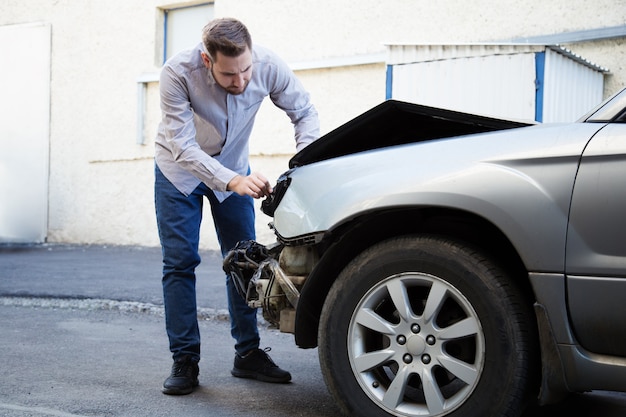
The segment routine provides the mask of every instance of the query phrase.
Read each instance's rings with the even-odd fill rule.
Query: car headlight
[[[272,193],[262,202],[261,206],[261,210],[268,216],[273,217],[275,211],[278,206],[291,182],[289,175],[293,170],[289,170],[283,174],[279,177]]]

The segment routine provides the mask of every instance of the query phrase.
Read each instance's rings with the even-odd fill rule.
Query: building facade
[[[421,45],[507,43],[561,46],[602,72],[602,99],[626,87],[626,0],[515,1],[451,0],[432,2],[417,0],[315,0],[311,1],[269,0],[162,1],[158,0],[1,0],[0,5],[0,227],[0,242],[51,242],[158,246],[153,200],[154,138],[160,115],[158,97],[158,76],[163,60],[178,50],[199,43],[201,26],[211,17],[234,16],[247,24],[255,42],[272,48],[289,63],[311,94],[320,115],[322,133],[326,133],[388,98],[389,52],[394,45]],[[295,150],[292,128],[287,118],[268,102],[262,106],[251,141],[252,168],[275,180],[287,167],[287,161]],[[218,249],[208,210],[201,240],[203,249]],[[271,219],[259,211],[257,222],[258,240],[266,244],[274,240],[267,224]]]

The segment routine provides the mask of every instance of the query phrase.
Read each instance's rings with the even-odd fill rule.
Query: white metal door
[[[582,65],[567,57],[552,50],[546,49],[544,82],[542,122],[573,122],[582,116],[602,101],[604,86],[604,74],[587,66]]]
[[[47,228],[48,198],[50,101],[50,67],[51,33],[50,25],[41,23],[0,26],[0,243],[36,243],[45,241]]]
[[[387,92],[389,98],[460,111],[508,119],[535,120],[545,122],[573,122],[602,100],[604,75],[607,70],[592,63],[564,48],[557,46],[534,44],[479,44],[403,45],[388,45],[387,63],[391,67],[388,73]]]
[[[535,116],[535,68],[534,53],[485,56],[475,56],[399,65],[393,66],[393,88],[392,95],[394,99],[412,102],[419,104],[494,117],[533,120]]]

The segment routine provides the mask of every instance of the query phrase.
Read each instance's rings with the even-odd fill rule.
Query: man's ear
[[[203,52],[201,52],[201,56],[204,64],[207,68],[207,69],[211,70],[212,63],[207,54]]]

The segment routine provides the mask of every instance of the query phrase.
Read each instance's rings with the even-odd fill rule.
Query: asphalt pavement
[[[197,290],[201,333],[203,338],[199,388],[188,396],[168,396],[161,393],[162,382],[168,376],[171,363],[164,326],[161,287],[161,261],[160,248],[44,244],[0,247],[0,416],[23,417],[59,416],[64,417],[89,416],[207,416],[328,417],[340,415],[324,385],[315,349],[303,350],[296,347],[292,336],[270,328],[261,320],[260,330],[262,347],[271,347],[270,355],[279,365],[292,373],[293,381],[288,384],[271,384],[231,377],[230,372],[234,355],[233,341],[229,331],[224,275],[219,252],[201,252],[203,262],[197,270]]]
[[[19,296],[44,298],[93,299],[111,300],[162,305],[161,272],[162,265],[160,248],[119,246],[47,244],[40,245],[9,245],[0,246],[0,296]],[[198,306],[202,308],[210,308],[218,311],[227,309],[225,294],[225,275],[222,270],[221,257],[219,251],[202,251],[201,256],[202,261],[197,270],[197,288]]]
[[[219,251],[201,252],[203,262],[197,270],[197,291],[201,333],[203,338],[199,388],[188,396],[168,396],[161,393],[161,386],[172,365],[164,326],[161,288],[161,257],[159,248],[82,245],[45,244],[41,245],[0,246],[0,412],[0,416],[21,417],[77,417],[84,416],[147,417],[176,416],[334,417],[341,415],[325,386],[320,370],[316,349],[303,350],[296,347],[292,336],[271,328],[261,319],[260,331],[262,347],[271,346],[271,356],[279,365],[292,373],[293,379],[290,384],[271,384],[231,377],[230,372],[234,356],[233,341],[230,337],[225,292],[225,281]],[[622,417],[626,415],[626,393],[594,392],[573,395],[561,404],[527,411],[523,417]]]

